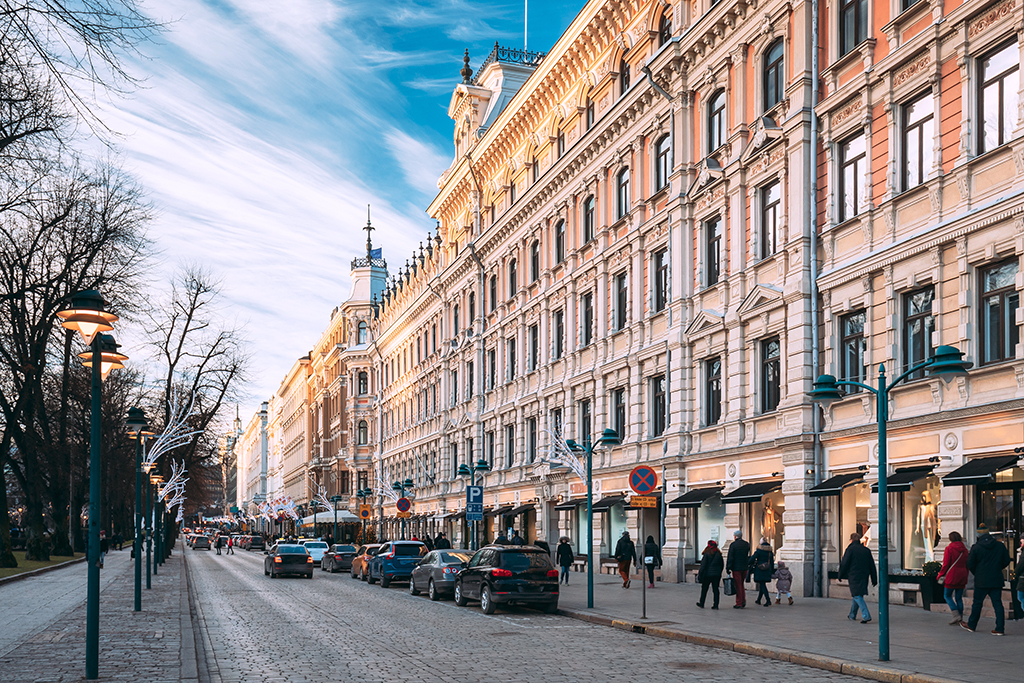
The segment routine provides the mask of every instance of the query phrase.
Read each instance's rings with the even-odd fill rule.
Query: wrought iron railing
[[[377,258],[357,257],[352,260],[351,269],[366,267],[375,267],[387,269],[386,259],[382,258]]]
[[[473,82],[476,83],[487,66],[493,62],[497,62],[528,65],[529,66],[538,66],[545,56],[545,53],[529,51],[515,48],[501,47],[496,41],[494,47],[481,65],[474,76]]]

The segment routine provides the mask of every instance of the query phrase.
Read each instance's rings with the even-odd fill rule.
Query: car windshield
[[[356,547],[349,545],[336,545],[334,551],[337,552],[356,552]]]
[[[421,555],[425,546],[418,544],[394,544],[394,555],[401,557],[417,557]]]
[[[471,553],[463,553],[441,552],[441,561],[444,563],[455,563],[468,562],[471,557]]]
[[[306,550],[303,546],[297,545],[280,545],[277,549],[278,554],[307,554]]]
[[[548,555],[542,552],[506,552],[502,554],[502,567],[510,570],[514,572],[521,572],[533,568],[548,568],[553,566]]]
[[[307,542],[304,546],[308,549],[324,549],[329,548],[327,544],[323,542]]]

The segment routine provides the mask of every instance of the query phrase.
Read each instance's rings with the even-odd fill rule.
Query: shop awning
[[[592,508],[593,512],[602,512],[607,511],[616,504],[620,504],[625,500],[625,496],[612,496],[603,498],[596,503],[593,504]]]
[[[655,497],[658,501],[659,507],[661,502],[662,497],[662,493],[660,492],[653,492],[643,497]],[[626,505],[626,509],[656,509],[654,508],[645,508],[633,507],[630,500],[630,503]]]
[[[527,503],[529,504],[522,505],[513,509],[508,512],[503,513],[503,516],[515,516],[535,509],[534,503]]]
[[[586,504],[586,499],[578,499],[574,500],[571,500],[557,504],[554,509],[557,510],[572,510],[577,508],[578,506]]]
[[[310,515],[301,519],[300,522],[301,525],[310,525],[314,523],[314,517],[317,524],[329,523],[333,524],[335,517],[333,511],[321,511],[315,515]],[[339,523],[346,522],[356,522],[360,521],[357,516],[345,510],[339,509],[337,512],[337,520]]]
[[[765,494],[775,491],[781,488],[782,484],[782,480],[774,480],[765,482],[759,482],[743,485],[722,497],[722,502],[731,504],[736,503],[759,502]]]
[[[463,519],[466,515],[466,511],[463,509],[450,516],[448,519],[455,520]]]
[[[894,473],[887,478],[887,491],[890,493],[908,491],[916,481],[930,475],[935,465],[901,468],[897,468]],[[877,482],[872,485],[871,489],[874,494],[879,490]]]
[[[848,486],[862,482],[866,473],[862,471],[836,475],[811,488],[809,492],[810,496],[814,497],[837,496],[841,494],[842,490]]]
[[[693,489],[674,499],[668,503],[668,508],[694,508],[699,507],[707,500],[721,493],[724,487],[710,487]]]
[[[941,479],[944,486],[959,486],[985,484],[994,480],[994,475],[999,472],[1013,467],[1017,462],[1020,456],[1016,455],[1008,455],[1004,456],[986,457],[972,459]]]
[[[509,505],[501,507],[486,511],[484,514],[485,517],[490,517],[501,516],[513,510],[515,506]]]

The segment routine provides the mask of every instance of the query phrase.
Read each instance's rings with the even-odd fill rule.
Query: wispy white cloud
[[[401,167],[407,181],[410,185],[425,193],[432,193],[437,191],[437,180],[440,175],[451,164],[451,159],[424,142],[401,131],[393,129],[385,134],[385,139],[395,160]]]

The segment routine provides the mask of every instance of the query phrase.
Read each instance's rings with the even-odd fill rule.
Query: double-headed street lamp
[[[339,495],[335,495],[330,498],[330,502],[331,502],[334,509],[334,527],[333,542],[338,544],[337,515],[337,503],[345,499]]]
[[[464,463],[459,466],[456,474],[460,477],[470,477],[470,486],[476,486],[476,472],[485,473],[491,471],[491,466],[485,459],[481,458],[471,467]],[[471,523],[472,530],[471,535],[470,550],[477,550],[478,538],[477,520],[473,520]]]
[[[406,494],[406,490],[415,488],[414,484],[410,477],[405,479],[406,480],[393,482],[392,489],[399,493],[400,498],[404,498]],[[405,539],[406,533],[406,522],[403,516],[401,524],[401,535],[402,539]]]
[[[594,560],[593,537],[593,488],[592,465],[593,454],[595,447],[608,447],[621,444],[621,440],[616,431],[610,428],[606,428],[598,439],[596,444],[592,443],[590,434],[585,435],[585,442],[582,446],[570,438],[564,442],[566,446],[575,453],[584,453],[586,460],[587,512],[587,542],[588,554],[587,563],[588,585],[588,608],[594,608]]]
[[[927,368],[929,376],[939,378],[948,383],[957,377],[965,376],[973,363],[963,360],[963,354],[956,347],[943,345],[936,348],[931,358],[910,368],[890,383],[886,383],[885,365],[880,363],[877,386],[873,387],[861,382],[846,380],[837,380],[833,375],[820,375],[808,395],[815,402],[824,406],[843,399],[844,395],[839,389],[840,385],[863,388],[876,396],[876,416],[878,427],[878,544],[879,634],[879,661],[890,661],[888,579],[887,434],[889,393],[897,385],[915,373]]]
[[[366,504],[366,499],[373,496],[373,490],[368,487],[366,488],[362,488],[356,491],[356,497],[360,499],[361,506]],[[362,532],[361,543],[365,545],[366,541],[365,533],[366,527],[366,520],[363,516],[360,509],[360,517],[362,525]]]
[[[143,409],[135,407],[128,409],[128,416],[126,420],[126,429],[136,438],[136,471],[135,494],[135,537],[134,542],[135,564],[134,611],[141,611],[142,540],[142,522],[143,518],[142,503],[142,483],[143,471],[142,467],[143,453],[143,440],[150,435],[148,422]]]
[[[101,453],[101,411],[102,381],[112,369],[124,367],[122,362],[128,358],[117,351],[118,347],[113,337],[102,333],[112,331],[118,316],[104,310],[104,299],[96,290],[87,290],[73,296],[70,308],[57,313],[64,328],[79,332],[90,350],[79,355],[85,366],[91,368],[91,409],[88,559],[86,656],[86,680],[98,679],[99,603],[100,584],[99,577],[100,543]]]

